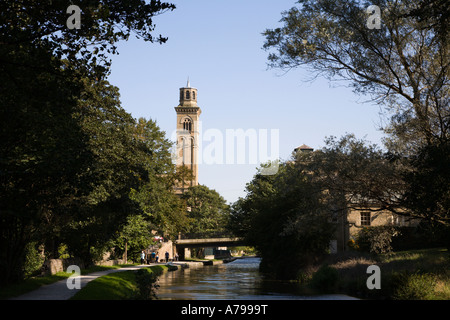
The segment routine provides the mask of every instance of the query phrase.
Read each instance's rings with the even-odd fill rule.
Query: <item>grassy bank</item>
[[[321,265],[315,266],[303,273],[302,289],[306,291],[317,293],[341,293],[365,299],[388,299],[411,300],[450,300],[450,256],[447,249],[422,249],[397,252],[386,255],[373,256],[354,252],[343,255],[336,255],[328,257]],[[381,289],[368,289],[366,283],[371,274],[366,272],[369,265],[376,265],[380,268],[381,278]]]
[[[69,278],[69,277],[74,274],[65,272],[59,272],[53,275],[39,276],[31,277],[19,283],[10,285],[0,288],[0,299],[7,299],[21,295],[37,289],[41,286],[51,284],[55,282]],[[130,266],[129,264],[127,265],[103,266],[97,266],[97,265],[84,269],[80,270],[82,275],[83,275],[95,272],[122,268],[120,267]]]
[[[147,267],[137,271],[123,271],[114,273],[100,277],[90,282],[70,299],[75,300],[118,300],[143,299],[149,295],[154,281],[158,275],[167,270],[167,266],[163,265],[159,265],[155,266]],[[141,291],[149,291],[145,293]]]

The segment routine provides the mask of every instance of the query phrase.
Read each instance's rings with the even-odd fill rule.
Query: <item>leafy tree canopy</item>
[[[68,6],[73,3],[64,1],[32,0],[19,0],[0,2],[0,44],[4,51],[10,51],[25,44],[38,48],[43,48],[52,53],[56,60],[67,59],[69,68],[97,73],[98,77],[106,76],[105,72],[110,65],[108,54],[117,54],[116,42],[128,39],[130,35],[134,34],[145,41],[163,43],[168,39],[160,35],[155,37],[153,33],[155,28],[153,17],[176,8],[173,4],[159,1],[129,0],[120,1],[108,0],[81,0],[74,3],[80,8],[81,24],[79,29],[69,29],[66,22],[70,16],[67,12]],[[27,61],[20,62],[2,57],[1,63],[10,64],[27,64]]]
[[[216,191],[209,188],[203,185],[197,185],[190,188],[181,196],[189,210],[188,214],[190,222],[190,226],[188,232],[196,234],[203,234],[221,232],[225,231],[228,217],[229,207],[226,203],[225,199]]]
[[[394,2],[385,0],[369,1],[299,0],[297,6],[283,13],[282,27],[266,30],[264,34],[266,38],[265,49],[269,51],[269,66],[286,70],[304,66],[316,76],[324,76],[330,80],[340,80],[351,85],[356,93],[371,96],[374,101],[383,105],[391,120],[385,128],[386,132],[394,137],[395,147],[404,154],[414,153],[423,145],[449,139],[450,120],[449,99],[449,46],[430,25],[430,19],[417,19],[412,12],[417,9],[416,14],[423,8],[421,1],[403,0]],[[379,6],[381,21],[380,28],[368,28],[367,23],[372,17],[373,12],[366,10],[372,5]]]
[[[101,248],[130,215],[138,213],[141,208],[128,196],[132,188],[138,189],[142,180],[149,176],[148,172],[156,170],[140,161],[151,154],[149,148],[135,139],[136,121],[120,107],[118,89],[106,81],[110,65],[109,55],[117,53],[117,41],[128,39],[132,32],[145,41],[164,43],[167,38],[154,36],[153,16],[175,9],[174,5],[158,1],[127,0],[123,1],[80,0],[76,5],[81,9],[81,29],[69,29],[66,22],[70,15],[66,11],[71,2],[20,0],[0,2],[0,122],[1,195],[0,212],[0,284],[20,280],[23,276],[23,264],[26,244],[34,241],[45,243],[47,252],[57,252],[58,242],[66,241],[70,252],[92,263],[92,248]]]

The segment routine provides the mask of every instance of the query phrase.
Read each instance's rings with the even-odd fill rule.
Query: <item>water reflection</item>
[[[258,271],[260,260],[259,258],[244,258],[227,264],[184,269],[172,272],[167,272],[160,277],[159,282],[160,287],[157,292],[158,298],[162,300],[211,300],[222,299],[233,300],[237,299],[242,300],[255,300],[268,299],[272,300],[281,299],[338,299],[345,298],[345,296],[319,296],[309,297],[298,294],[295,284],[272,281],[266,281]]]

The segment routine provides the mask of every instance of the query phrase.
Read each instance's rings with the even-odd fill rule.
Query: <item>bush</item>
[[[315,290],[321,293],[329,293],[333,292],[336,286],[338,279],[338,271],[335,269],[327,265],[322,265],[313,275],[310,281],[310,286]]]
[[[159,271],[154,272],[148,268],[141,268],[136,273],[136,282],[138,289],[138,293],[135,299],[144,300],[152,300],[157,299],[156,290],[159,287],[156,283],[161,272]]]
[[[392,226],[378,226],[376,227],[371,227],[362,229],[359,233],[357,239],[357,245],[361,251],[371,252],[377,254],[383,254],[392,252],[392,239],[396,236],[400,234],[397,228]]]
[[[24,276],[27,278],[38,274],[40,271],[45,259],[38,251],[36,246],[36,242],[31,242],[26,245],[25,250]]]
[[[401,235],[393,239],[392,244],[394,251],[399,251],[415,249],[420,249],[442,247],[447,247],[450,239],[448,236],[450,231],[447,227],[439,225],[433,225],[422,221],[418,226],[412,227],[397,227],[401,234]]]
[[[405,271],[401,272],[393,273],[391,277],[391,282],[392,298],[398,300],[426,300],[433,299],[435,291],[436,283],[436,279],[434,275],[430,274],[410,273]]]

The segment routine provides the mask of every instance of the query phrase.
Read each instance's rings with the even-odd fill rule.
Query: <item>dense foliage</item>
[[[313,262],[322,255],[327,253],[330,241],[334,231],[334,226],[330,221],[330,213],[328,209],[330,199],[322,190],[321,184],[301,163],[295,164],[287,163],[280,165],[277,175],[269,176],[257,173],[246,188],[247,196],[241,199],[232,206],[230,227],[237,235],[244,236],[249,243],[255,246],[262,258],[261,265],[261,270],[279,279],[293,279],[297,277],[297,273],[301,267]],[[233,222],[240,221],[239,225]]]
[[[370,210],[388,210],[396,214],[421,219],[431,233],[436,234],[444,228],[449,235],[450,219],[450,153],[449,62],[448,23],[449,10],[448,1],[433,0],[413,1],[361,1],[301,0],[292,8],[282,13],[281,27],[266,30],[264,47],[269,53],[269,67],[285,70],[296,68],[307,68],[314,78],[319,76],[348,85],[357,93],[380,105],[386,124],[381,128],[386,134],[384,150],[347,136],[340,140],[328,139],[326,147],[311,154],[308,174],[316,177],[316,181],[303,193],[299,192],[292,196],[297,200],[275,198],[289,207],[282,210],[271,205],[270,199],[281,190],[288,190],[301,185],[301,180],[275,188],[281,174],[261,182],[257,175],[249,185],[247,197],[238,201],[233,207],[233,217],[244,217],[243,222],[234,224],[235,232],[245,235],[245,230],[258,231],[253,228],[255,221],[267,211],[272,211],[274,223],[259,231],[269,238],[279,239],[287,225],[292,225],[292,216],[283,216],[283,212],[295,212],[298,206],[295,201],[307,202],[314,198],[304,196],[316,186],[323,192],[334,198],[328,210],[338,213],[347,208],[366,208]],[[363,235],[373,252],[383,252],[390,249],[391,233],[372,231]],[[254,188],[264,183],[268,188],[258,189],[259,198],[255,198]],[[379,18],[377,27],[368,24]],[[259,245],[269,246],[268,241],[259,241]],[[295,167],[304,160],[296,159]],[[311,203],[309,208],[318,212]],[[267,258],[262,250],[263,260]],[[374,6],[380,10],[376,13]]]
[[[385,143],[395,180],[386,175],[387,186],[378,193],[378,200],[384,197],[384,205],[392,210],[402,207],[412,216],[449,226],[450,164],[450,113],[449,100],[450,72],[448,32],[448,19],[450,8],[447,1],[433,0],[414,1],[406,0],[392,2],[383,0],[369,1],[299,0],[298,5],[283,13],[282,27],[265,31],[266,42],[264,48],[269,51],[269,63],[271,67],[286,69],[306,67],[316,76],[323,76],[332,81],[341,81],[353,88],[356,93],[371,97],[371,101],[379,104],[387,122],[382,128],[387,135]],[[378,17],[380,24],[376,28],[368,27],[368,22]],[[378,6],[379,16],[371,10],[372,6]]]
[[[69,29],[66,24],[68,3],[61,1],[36,1],[23,0],[0,2],[0,143],[0,284],[23,279],[27,244],[43,245],[47,257],[57,257],[61,242],[66,244],[68,253],[81,257],[88,265],[100,255],[104,246],[128,220],[129,215],[142,214],[140,202],[130,197],[131,189],[138,190],[154,177],[174,172],[171,162],[161,163],[159,157],[166,161],[167,146],[154,146],[149,143],[153,135],[162,135],[156,126],[143,128],[120,105],[118,89],[106,81],[110,63],[108,54],[116,53],[116,41],[127,39],[132,32],[147,41],[163,43],[166,39],[153,37],[152,17],[175,8],[171,4],[155,1],[146,2],[138,0],[118,1],[82,0],[77,3],[81,10],[81,29]],[[149,136],[143,140],[136,138],[143,130]]]
[[[189,227],[187,228],[187,232],[206,237],[210,237],[207,235],[214,235],[225,231],[229,216],[229,207],[223,197],[218,192],[203,185],[198,185],[189,188],[182,196],[188,211]]]
[[[335,232],[337,227],[347,223],[347,214],[350,209],[375,211],[388,210],[395,213],[424,218],[424,214],[416,215],[420,211],[408,212],[403,205],[407,202],[402,198],[409,186],[402,173],[400,164],[392,160],[388,154],[376,146],[357,139],[352,135],[347,135],[338,140],[331,138],[327,139],[325,147],[315,151],[294,153],[292,160],[280,164],[278,174],[269,176],[257,173],[247,185],[246,190],[247,194],[232,205],[229,228],[237,235],[245,237],[247,241],[256,247],[262,258],[261,269],[277,278],[286,279],[297,279],[302,268],[319,261],[329,252],[330,241],[336,238]],[[392,242],[398,232],[395,227],[371,227],[363,230],[354,247],[369,252],[377,254],[391,252]],[[429,220],[424,219],[422,224],[429,232],[439,230]],[[442,241],[442,233],[440,229],[436,236]]]
[[[303,66],[308,68],[315,76],[321,75],[331,80],[340,80],[352,87],[356,93],[371,97],[376,102],[382,105],[386,114],[391,116],[390,122],[384,129],[392,136],[396,149],[404,154],[414,154],[421,146],[448,141],[450,112],[448,104],[449,74],[449,44],[444,35],[436,31],[435,19],[428,19],[423,9],[427,8],[422,1],[404,0],[395,2],[384,0],[371,1],[343,0],[299,0],[297,6],[283,13],[282,27],[265,31],[266,40],[265,48],[270,51],[269,60],[272,67],[287,69]],[[427,1],[437,3],[428,13],[448,15],[449,8],[439,1]],[[369,9],[373,4],[379,8],[380,25],[376,29],[367,26],[375,18]],[[448,29],[443,25],[437,30],[448,33]]]

